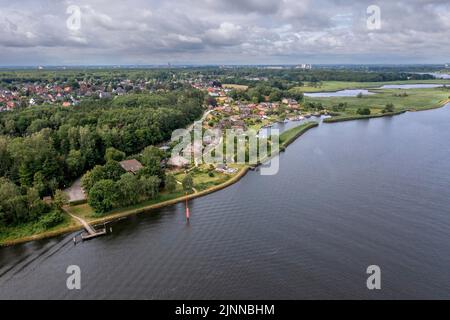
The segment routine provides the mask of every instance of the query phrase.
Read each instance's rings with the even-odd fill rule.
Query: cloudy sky
[[[355,1],[335,0],[136,0],[126,1],[104,0],[32,0],[12,1],[0,0],[0,66],[36,65],[121,64],[248,64],[347,63],[450,63],[450,0]],[[377,5],[380,9],[380,26],[373,12],[367,13],[369,5]]]

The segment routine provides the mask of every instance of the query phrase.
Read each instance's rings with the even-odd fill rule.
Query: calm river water
[[[191,201],[191,223],[187,226],[184,217],[184,205],[180,204],[123,220],[113,225],[113,234],[74,246],[71,235],[0,249],[0,298],[47,298],[78,299],[86,298],[203,299],[305,299],[450,298],[450,106],[436,110],[406,114],[395,117],[321,125],[311,130],[291,145],[281,156],[279,173],[274,176],[262,176],[257,172],[251,172],[236,184],[222,191]],[[380,266],[382,290],[370,291],[366,288],[366,267],[374,264]],[[77,265],[81,267],[82,290],[66,290],[67,265]]]

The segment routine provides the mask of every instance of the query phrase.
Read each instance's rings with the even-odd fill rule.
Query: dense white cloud
[[[310,62],[314,63],[369,62],[446,62],[450,49],[450,1],[432,0],[395,1],[380,0],[375,3],[381,8],[381,30],[368,30],[366,22],[367,16],[366,9],[373,1],[315,0],[182,0],[81,1],[33,0],[14,2],[0,0],[0,65],[41,64],[116,64],[191,63],[287,63]],[[77,5],[81,11],[81,29],[72,31],[65,26],[69,16],[65,10],[71,5]]]

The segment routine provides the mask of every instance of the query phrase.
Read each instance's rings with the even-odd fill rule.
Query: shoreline
[[[324,123],[333,123],[349,121],[356,120],[361,120],[366,119],[377,118],[400,115],[407,112],[409,110],[404,110],[402,111],[392,112],[383,114],[363,115],[353,115],[345,116],[341,117],[329,118],[323,120]]]
[[[223,189],[237,182],[247,174],[250,169],[250,165],[245,165],[234,177],[223,183],[199,192],[139,208],[126,210],[104,217],[91,220],[89,223],[94,226],[100,224],[112,221],[129,216],[148,212],[149,211],[172,205],[188,200],[204,196]],[[6,240],[0,243],[0,247],[11,246],[32,241],[45,239],[78,231],[83,229],[82,224],[77,221],[75,225],[41,233],[34,235],[19,238],[11,240]],[[418,110],[408,109],[384,114],[345,116],[341,118],[328,118],[323,120],[323,123],[333,123],[356,120],[386,117],[399,115],[408,112],[426,111],[441,108],[450,103],[450,98],[442,101],[439,105]],[[320,126],[318,122],[312,122],[299,130],[295,135],[289,138],[280,145],[280,152],[281,152],[310,129]],[[257,166],[264,162],[270,160],[273,156],[263,159]],[[288,130],[299,128],[295,127]]]
[[[148,212],[149,211],[176,204],[188,200],[204,196],[225,188],[239,181],[242,177],[246,175],[249,170],[249,166],[244,166],[237,174],[225,182],[202,191],[195,193],[154,204],[134,209],[125,210],[121,212],[98,218],[89,221],[90,224],[94,226],[108,222],[114,221],[124,217]],[[0,247],[5,247],[42,239],[49,238],[78,231],[83,230],[82,224],[76,221],[76,225],[55,230],[45,232],[34,235],[19,238],[11,240],[6,240],[1,243]],[[70,214],[65,210],[66,214]]]

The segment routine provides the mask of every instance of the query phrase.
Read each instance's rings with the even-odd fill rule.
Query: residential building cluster
[[[126,94],[130,92],[141,92],[150,89],[150,82],[143,80],[138,80],[134,81],[127,79],[123,80],[111,81],[104,83],[99,80],[89,81],[49,82],[43,81],[31,83],[16,83],[12,85],[12,89],[8,89],[0,87],[0,111],[9,111],[19,106],[31,106],[45,104],[58,104],[66,107],[75,106],[84,98],[92,98],[107,99]]]

